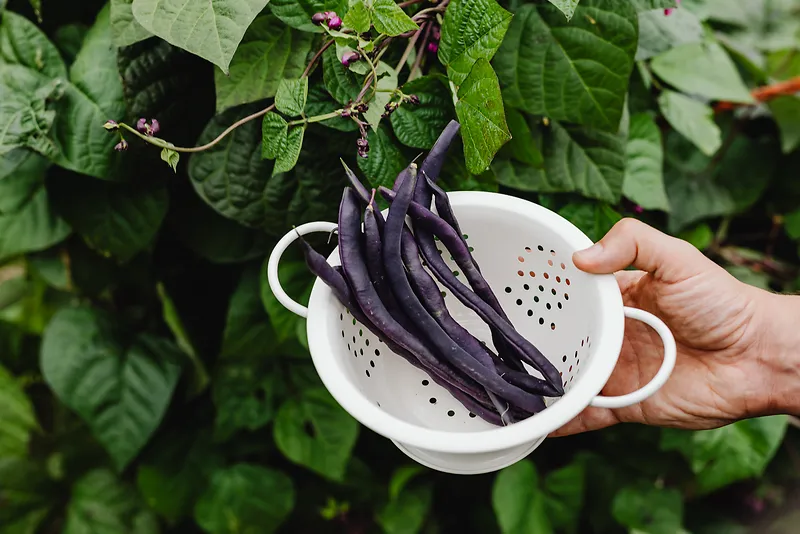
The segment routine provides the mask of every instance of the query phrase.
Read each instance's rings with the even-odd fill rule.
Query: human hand
[[[777,299],[785,298],[740,282],[689,243],[667,235],[635,219],[625,219],[616,224],[603,239],[589,249],[575,253],[573,260],[577,267],[587,272],[599,274],[615,273],[625,305],[646,310],[661,318],[673,332],[677,347],[677,360],[672,375],[662,388],[645,401],[620,409],[589,407],[551,436],[562,436],[603,428],[622,422],[635,422],[658,426],[691,429],[715,428],[744,418],[781,412],[786,409],[787,378],[792,378],[798,368],[786,359],[793,345],[789,339],[800,326],[785,318],[800,315],[797,301],[788,304]],[[642,322],[627,320],[622,350],[616,368],[602,391],[602,395],[615,396],[632,392],[650,381],[662,363],[663,347],[658,335]],[[621,271],[631,265],[638,271]]]

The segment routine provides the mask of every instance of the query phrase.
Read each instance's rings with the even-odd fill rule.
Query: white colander
[[[570,260],[574,252],[592,245],[591,240],[571,223],[554,212],[518,197],[486,192],[453,192],[448,195],[455,215],[482,272],[517,331],[533,343],[561,371],[565,392],[562,397],[546,399],[546,410],[506,427],[495,426],[470,413],[449,393],[385,345],[351,316],[323,281],[315,280],[307,308],[292,300],[279,285],[278,268],[281,255],[298,236],[314,232],[331,233],[338,225],[328,222],[309,222],[286,234],[274,248],[268,262],[268,280],[274,295],[286,308],[307,319],[308,347],[319,377],[338,403],[362,424],[390,440],[408,456],[429,468],[456,474],[477,474],[499,470],[527,456],[552,432],[568,422],[588,406],[616,408],[631,405],[649,397],[667,381],[677,357],[673,336],[663,322],[648,312],[624,306],[614,275],[591,275],[577,269]],[[647,323],[661,336],[665,356],[661,368],[647,385],[623,396],[609,397],[599,395],[615,366],[621,349],[626,316]],[[495,349],[486,323],[442,287],[450,314],[480,340]],[[458,267],[444,248],[443,256],[458,277]],[[328,258],[330,265],[340,265],[337,248]],[[541,374],[529,366],[529,373],[541,378]]]

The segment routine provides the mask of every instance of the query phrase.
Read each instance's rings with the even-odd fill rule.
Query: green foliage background
[[[341,532],[354,533],[740,533],[767,507],[779,505],[798,480],[798,437],[785,417],[756,418],[711,431],[694,432],[627,426],[545,443],[529,458],[496,474],[458,478],[422,468],[343,412],[322,386],[307,355],[305,324],[278,304],[265,281],[265,259],[277,239],[298,223],[335,219],[345,178],[338,158],[376,185],[389,184],[408,161],[429,148],[448,121],[456,117],[463,129],[442,176],[447,190],[501,190],[556,210],[597,240],[622,216],[634,216],[689,241],[738,277],[758,287],[789,292],[798,288],[800,224],[800,97],[789,92],[760,103],[751,91],[800,77],[800,0],[685,0],[668,16],[675,0],[450,0],[449,4],[411,3],[404,10],[389,0],[186,0],[182,10],[167,0],[88,0],[77,2],[6,0],[0,2],[0,534]],[[372,68],[362,60],[344,68],[339,59],[356,48],[373,51],[388,43],[375,69],[378,91],[365,93],[371,108],[362,116],[370,149],[366,159],[356,155],[359,126],[336,112],[356,101]],[[134,125],[139,117],[159,119],[161,131],[151,146],[122,128],[130,149],[115,152],[120,133],[102,128],[107,119]],[[313,282],[296,250],[280,267],[285,288],[302,302]],[[426,9],[441,31],[437,52],[405,47]],[[359,35],[329,31],[309,22],[314,12],[334,9]],[[233,123],[274,103],[276,108],[240,126],[208,150],[185,154],[171,148],[208,144]],[[383,105],[404,95],[417,94],[420,104],[404,103],[388,117],[381,117]]]

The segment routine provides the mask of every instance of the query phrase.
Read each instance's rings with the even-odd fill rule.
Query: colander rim
[[[328,286],[318,279],[314,282],[309,300],[306,330],[316,334],[308,337],[308,345],[313,363],[323,384],[340,406],[363,425],[383,436],[412,446],[445,453],[485,453],[522,445],[553,432],[581,413],[602,390],[615,367],[622,347],[625,320],[622,296],[614,275],[587,275],[596,284],[600,296],[598,332],[593,339],[593,355],[579,381],[556,402],[541,412],[515,424],[477,431],[457,432],[431,429],[413,424],[382,410],[350,381],[343,366],[328,355],[330,344],[337,341],[319,333],[337,331],[328,322],[338,320],[338,314],[326,313],[330,305],[338,302]],[[556,212],[524,199],[500,193],[480,191],[459,191],[447,193],[454,208],[470,205],[503,209],[552,228],[576,251],[591,246],[592,242],[581,230]],[[339,265],[338,246],[328,257],[329,264]]]

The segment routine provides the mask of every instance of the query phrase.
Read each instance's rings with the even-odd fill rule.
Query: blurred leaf
[[[0,366],[0,458],[6,458],[14,456],[23,457],[27,455],[31,432],[40,430],[37,422],[32,403],[28,398],[19,380],[9,373],[4,367]]]
[[[683,505],[681,493],[674,489],[661,489],[645,484],[625,487],[617,493],[613,502],[612,513],[617,522],[626,527],[632,532],[644,534],[678,534],[681,530],[683,514]]]
[[[667,8],[675,8],[677,5],[677,0],[631,0],[638,11],[657,10],[661,10]],[[663,11],[661,11],[661,12],[663,16]]]
[[[228,309],[220,354],[219,358],[244,361],[254,361],[261,359],[270,354],[277,344],[277,335],[270,322],[270,317],[264,307],[277,311],[275,304],[282,305],[269,299],[269,305],[263,304],[260,295],[260,267],[256,264],[247,266],[242,272],[238,283],[229,302]],[[284,339],[289,335],[284,330]]]
[[[676,450],[684,456],[695,474],[696,488],[701,495],[714,491],[734,482],[760,476],[776,452],[785,434],[788,422],[786,416],[770,416],[749,419],[730,424],[717,429],[690,432],[670,429],[664,429],[662,433],[661,449],[667,451]]]
[[[598,128],[612,133],[618,130],[637,44],[637,15],[629,0],[582,0],[575,11],[575,15],[570,21],[552,5],[544,3],[523,5],[517,11],[494,61],[507,104],[533,114],[547,116],[550,120],[570,122]]]
[[[279,342],[283,342],[295,335],[297,322],[305,323],[305,319],[298,316],[284,307],[273,294],[268,282],[266,274],[267,261],[265,261],[261,271],[261,301],[269,317],[270,322]],[[278,276],[282,287],[286,293],[303,305],[307,304],[314,278],[308,269],[304,261],[283,261],[280,267]]]
[[[415,534],[419,533],[430,510],[433,496],[433,487],[430,483],[418,487],[406,488],[396,497],[391,500],[377,512],[377,521],[385,534]]]
[[[546,506],[545,495],[539,487],[539,478],[534,464],[527,460],[522,460],[501,470],[496,476],[492,491],[492,502],[502,534],[525,534],[529,533],[546,534],[554,532]]]
[[[784,153],[789,153],[796,149],[800,144],[800,97],[794,96],[780,96],[771,100],[768,105],[777,123],[781,133],[782,149]]]
[[[195,520],[202,529],[210,534],[272,534],[283,524],[295,505],[295,492],[292,480],[282,472],[246,463],[238,463],[226,468],[218,470],[212,475],[209,486],[197,502],[194,511]]]
[[[0,260],[5,260],[23,253],[43,250],[65,239],[71,232],[69,225],[55,213],[50,204],[48,192],[42,182],[26,201],[16,211],[0,214]],[[19,186],[26,190],[15,192],[18,197],[28,192],[28,186],[25,182],[24,175],[13,175]]]
[[[676,46],[688,43],[700,43],[704,37],[704,31],[700,20],[690,11],[686,9],[677,9],[668,16],[660,9],[645,10],[638,13],[639,25],[639,33],[638,46],[635,59],[641,61],[649,59]]]
[[[441,39],[439,43],[438,58],[447,69],[448,77],[453,84],[460,86],[472,71],[477,61],[484,60],[488,64],[500,47],[514,15],[502,7],[495,0],[454,0],[448,5],[441,28]]]
[[[550,473],[544,478],[545,504],[548,515],[553,526],[557,531],[562,531],[575,534],[578,530],[584,498],[585,484],[585,468],[581,462],[574,462]]]
[[[506,118],[511,136],[511,140],[499,151],[499,155],[506,156],[533,167],[542,168],[544,164],[541,146],[541,136],[538,131],[535,138],[532,132],[531,128],[525,115],[517,110],[510,108],[506,110]]]
[[[311,50],[314,34],[299,31],[286,26],[274,16],[265,12],[257,18],[248,28],[241,43],[236,50],[230,65],[230,73],[227,75],[220,70],[215,70],[216,105],[217,113],[229,108],[275,96],[283,79],[298,78],[304,70],[307,56]]]
[[[768,274],[761,272],[756,272],[746,266],[729,265],[725,267],[728,272],[740,281],[744,283],[767,291],[771,291],[770,284],[769,286],[770,278]]]
[[[51,509],[58,496],[57,492],[58,488],[49,477],[42,466],[27,458],[21,457],[6,456],[0,452],[0,500],[3,504],[0,508],[0,525],[2,525],[4,534],[34,534]]]
[[[687,241],[700,250],[704,250],[710,246],[713,240],[714,236],[713,232],[707,223],[700,223],[681,232],[677,237]]]
[[[740,77],[735,65],[722,47],[716,42],[707,40],[700,43],[688,43],[677,46],[653,58],[650,65],[654,73],[663,80],[683,92],[702,96],[715,100],[745,103],[753,103],[754,99]]]
[[[271,0],[268,7],[272,12],[276,16],[289,26],[305,32],[311,32],[322,33],[324,29],[312,23],[312,16],[318,12],[331,11],[335,12],[341,17],[345,17],[348,10],[348,4],[347,0],[303,0],[301,3],[294,0]]]
[[[565,218],[580,229],[593,241],[598,241],[610,230],[615,223],[621,220],[622,216],[606,203],[586,201],[570,202],[558,211],[559,215]]]
[[[61,402],[76,412],[86,421],[95,436],[104,446],[111,456],[117,469],[121,472],[148,441],[163,417],[180,374],[178,363],[182,357],[177,348],[166,340],[145,333],[129,339],[108,314],[87,308],[63,308],[56,313],[44,332],[41,350],[41,365],[44,378]]]
[[[662,141],[660,131],[654,119],[648,114],[637,114],[632,117],[626,149],[627,155],[623,192],[625,196],[645,209],[651,210],[655,209],[669,212],[670,208],[664,185],[663,170],[663,156]]]
[[[68,506],[64,534],[112,533],[149,534],[157,534],[160,530],[157,520],[153,513],[144,507],[135,491],[116,478],[112,472],[102,469],[95,469],[87,473],[73,485],[71,499]]]
[[[576,8],[578,4],[579,0],[549,0],[551,4],[557,7],[564,15],[569,22],[573,16]]]
[[[145,29],[133,16],[132,7],[134,0],[110,0],[110,20],[113,44],[119,47],[130,45],[151,37],[152,33]]]
[[[51,165],[46,158],[31,150],[20,148],[9,152],[0,158],[0,214],[9,213],[19,210],[35,195],[44,182],[46,172]]]
[[[705,154],[711,156],[722,146],[721,131],[714,121],[712,107],[673,91],[665,90],[660,95],[658,101],[660,109],[668,123],[678,132],[689,140]]]
[[[354,445],[359,433],[359,423],[340,407],[327,391],[321,388],[303,390],[299,398],[291,398],[285,401],[278,410],[274,427],[274,440],[281,452],[292,462],[301,465],[326,478],[335,481],[342,480]]]
[[[12,11],[3,11],[0,27],[0,63],[17,64],[24,66],[41,74],[48,78],[67,78],[67,68],[57,48],[50,42],[45,34],[30,20]]]

